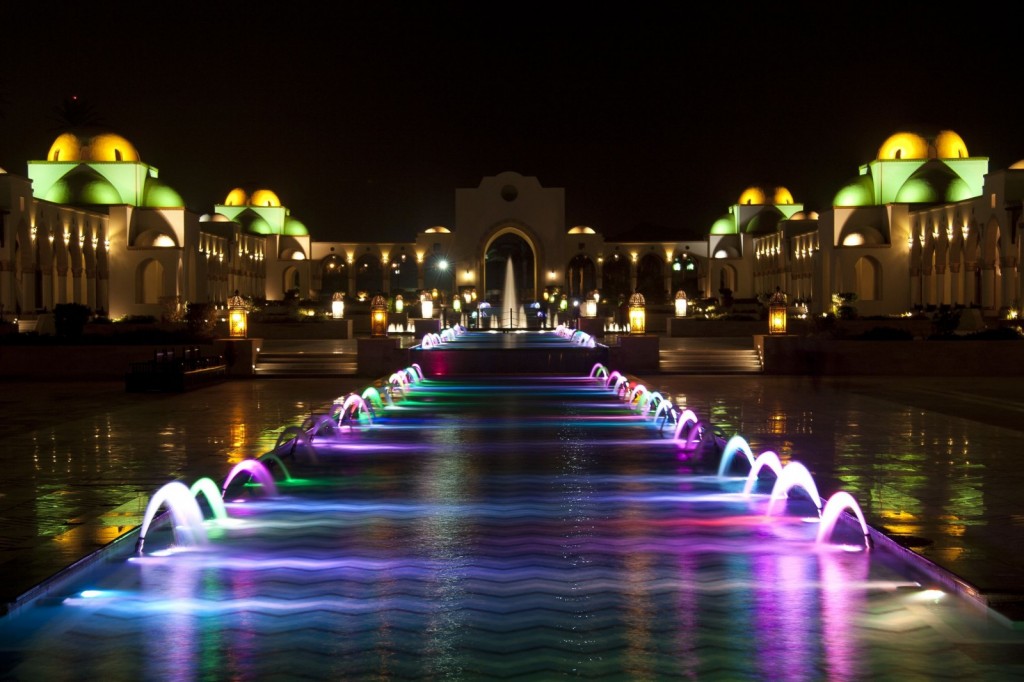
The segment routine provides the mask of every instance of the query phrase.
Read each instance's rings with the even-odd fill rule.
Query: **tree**
[[[90,102],[76,95],[71,95],[64,98],[59,105],[52,110],[56,120],[55,130],[59,131],[90,127],[103,127],[105,124],[96,107]]]

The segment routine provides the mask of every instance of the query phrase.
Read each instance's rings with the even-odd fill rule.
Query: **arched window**
[[[665,290],[662,259],[652,253],[647,253],[639,260],[637,271],[637,289],[644,297],[648,304],[657,304],[665,302],[667,293]]]
[[[162,295],[163,265],[154,259],[148,259],[140,263],[136,272],[135,300],[136,304],[158,304]]]
[[[355,262],[356,272],[356,293],[363,292],[371,296],[383,290],[383,273],[380,258],[375,254],[365,253]]]
[[[858,300],[865,301],[879,300],[881,296],[881,266],[873,257],[865,256],[857,260],[854,267],[855,275],[855,290]]]

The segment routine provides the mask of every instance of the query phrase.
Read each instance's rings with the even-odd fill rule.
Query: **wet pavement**
[[[1024,572],[1024,518],[1020,492],[1024,487],[1024,470],[1017,461],[1024,446],[1024,390],[1017,379],[853,378],[738,376],[652,375],[637,378],[729,436],[743,435],[755,454],[771,448],[785,461],[798,460],[812,472],[823,496],[840,489],[851,493],[863,510],[868,523],[977,590],[1011,620],[1018,618]],[[269,451],[284,428],[302,423],[311,413],[325,411],[334,399],[372,383],[364,377],[235,380],[183,394],[127,394],[122,383],[4,383],[0,401],[7,430],[0,456],[0,597],[9,605],[43,581],[139,525],[151,493],[170,480],[222,479],[239,460]]]

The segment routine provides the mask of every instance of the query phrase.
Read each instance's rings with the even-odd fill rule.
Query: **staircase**
[[[331,352],[300,351],[296,352],[260,352],[257,358],[255,372],[256,377],[287,376],[291,377],[336,376],[344,375],[353,376],[357,374],[357,357],[355,352]]]
[[[762,364],[757,348],[701,348],[692,350],[660,349],[659,369],[662,374],[761,374]]]

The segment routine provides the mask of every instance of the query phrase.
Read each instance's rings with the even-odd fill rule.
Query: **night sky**
[[[56,109],[71,94],[92,105],[103,124],[127,137],[193,211],[208,213],[235,185],[272,188],[317,240],[411,240],[427,226],[454,224],[454,189],[477,186],[482,177],[512,170],[566,190],[567,225],[590,225],[610,238],[699,238],[748,185],[785,186],[810,209],[827,210],[834,195],[896,130],[911,129],[929,135],[948,128],[960,133],[972,155],[989,157],[994,170],[1024,158],[1024,87],[1019,76],[1020,48],[1009,9],[960,9],[946,18],[934,3],[855,3],[721,4],[713,11],[690,3],[607,5],[589,3],[251,3],[34,2],[0,9],[5,35],[0,93],[0,167],[24,175],[28,159],[42,159],[60,129]]]

